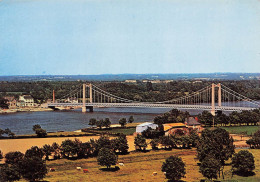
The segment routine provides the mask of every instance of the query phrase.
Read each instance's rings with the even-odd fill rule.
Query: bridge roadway
[[[173,104],[153,103],[138,103],[132,102],[134,103],[86,103],[85,106],[88,107],[132,107],[139,108],[137,107],[144,108],[163,108],[182,109],[188,109],[207,110],[212,110],[212,109],[211,105],[183,105]],[[236,111],[249,110],[256,109],[258,108],[248,107],[242,107],[222,106],[215,106],[215,110],[232,111]],[[83,104],[81,103],[50,103],[49,102],[48,107],[83,107]]]

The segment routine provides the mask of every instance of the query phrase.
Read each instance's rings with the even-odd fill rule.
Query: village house
[[[186,118],[185,121],[186,126],[189,128],[197,129],[198,132],[200,132],[204,129],[200,126],[202,125],[198,122],[198,119],[193,117],[188,117],[190,118]]]
[[[136,133],[141,133],[146,130],[149,128],[147,127],[153,128],[151,129],[155,129],[159,126],[157,124],[149,123],[150,122],[146,122],[141,124],[140,124],[136,126]]]
[[[16,108],[17,104],[17,101],[14,96],[7,96],[3,98],[7,100],[7,102],[9,109]]]
[[[19,106],[22,107],[31,107],[35,106],[34,100],[32,96],[30,95],[21,95],[23,96],[19,96]]]

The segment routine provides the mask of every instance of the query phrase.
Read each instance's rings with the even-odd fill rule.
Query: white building
[[[150,122],[147,122],[143,123],[139,125],[136,126],[136,133],[141,133],[147,129],[149,128],[147,127],[153,128],[151,129],[155,129],[159,126],[157,124],[149,123]]]
[[[20,106],[25,107],[31,107],[35,106],[34,100],[32,96],[30,95],[21,95],[23,96],[19,96],[19,98]]]

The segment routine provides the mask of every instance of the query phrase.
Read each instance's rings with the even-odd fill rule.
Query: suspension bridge
[[[140,102],[119,97],[102,89],[97,86],[93,84],[89,83],[90,84],[83,84],[81,88],[77,88],[67,95],[62,98],[59,102],[55,101],[55,95],[53,90],[53,99],[52,103],[48,103],[48,107],[52,108],[59,107],[71,107],[75,108],[82,107],[82,112],[86,112],[88,108],[92,113],[94,107],[137,107],[148,108],[161,108],[184,109],[209,110],[214,116],[217,111],[236,111],[251,110],[256,109],[260,107],[260,103],[244,96],[232,90],[221,83],[215,84],[210,85],[204,88],[190,94],[183,96],[179,98],[169,100],[161,102]],[[74,97],[70,96],[74,94]]]

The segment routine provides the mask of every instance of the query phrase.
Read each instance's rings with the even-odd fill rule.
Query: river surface
[[[0,114],[0,128],[4,129],[8,128],[17,135],[28,134],[33,134],[34,132],[32,129],[33,125],[40,124],[43,129],[47,130],[47,132],[64,131],[73,131],[84,128],[89,127],[88,123],[90,118],[102,119],[106,118],[110,118],[112,124],[117,124],[120,118],[124,117],[128,119],[131,116],[133,116],[135,121],[133,122],[144,122],[148,121],[152,122],[155,116],[166,112],[172,109],[164,108],[94,108],[94,112],[90,112],[82,113],[80,109],[79,110],[59,111],[37,112],[21,112],[6,114]],[[189,111],[192,115],[198,113],[198,111],[191,110]]]

